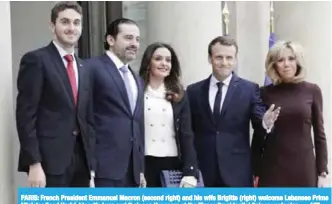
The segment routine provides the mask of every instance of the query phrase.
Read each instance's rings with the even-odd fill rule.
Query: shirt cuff
[[[193,176],[185,176],[182,178],[182,182],[184,182],[188,184],[193,186],[197,186],[197,179]]]
[[[274,125],[273,125],[269,128],[268,129],[263,119],[262,122],[263,128],[268,132],[266,133],[270,133]]]

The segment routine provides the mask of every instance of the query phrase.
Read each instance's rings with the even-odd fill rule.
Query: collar
[[[147,87],[146,93],[149,95],[160,98],[165,98],[166,93],[166,89],[164,83],[162,84],[156,89],[151,88],[151,87],[149,84]]]
[[[215,76],[212,74],[210,80],[210,86],[216,86],[216,84],[220,81],[218,80],[217,80]],[[229,86],[230,82],[232,78],[233,74],[230,74],[226,79],[222,81],[223,85],[225,86]]]
[[[110,58],[118,69],[119,69],[124,66],[126,66],[128,69],[128,64],[125,65],[114,53],[108,50],[107,49],[106,53]]]
[[[62,59],[63,59],[65,55],[71,54],[73,57],[74,62],[76,60],[75,56],[75,52],[73,51],[72,53],[68,53],[59,45],[53,40],[53,43],[56,48],[58,51]]]

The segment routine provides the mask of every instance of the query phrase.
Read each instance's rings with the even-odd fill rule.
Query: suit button
[[[221,133],[218,131],[215,133],[218,135]]]
[[[79,135],[78,134],[78,131],[76,130],[75,130],[71,133],[75,136]]]

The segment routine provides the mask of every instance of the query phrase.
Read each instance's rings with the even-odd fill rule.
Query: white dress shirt
[[[215,77],[213,74],[210,79],[209,96],[209,101],[210,107],[213,113],[215,99],[218,89],[217,83],[219,82]],[[232,73],[231,75],[227,77],[223,82],[222,80],[223,85],[222,88],[222,97],[221,101],[220,110],[221,111],[225,98],[226,94],[227,94],[228,88],[230,84],[230,82],[232,78]]]
[[[144,110],[145,118],[145,155],[153,156],[158,157],[175,157],[178,155],[176,142],[175,137],[174,125],[173,110],[171,103],[165,99],[166,90],[164,85],[162,85],[157,89],[155,90],[148,86],[145,92],[145,106]]]
[[[53,43],[58,51],[60,55],[66,69],[67,69],[67,65],[68,63],[66,59],[64,57],[69,54],[71,54],[73,58],[73,66],[75,74],[76,82],[76,86],[78,89],[78,73],[77,62],[76,60],[74,50],[72,53],[68,53],[60,46],[54,41],[53,42]]]
[[[138,89],[135,78],[134,77],[132,72],[130,70],[128,74],[130,87],[132,92],[135,106],[136,106],[137,99],[138,93]],[[123,77],[123,72],[119,69],[124,66],[124,63],[113,53],[110,51],[106,51],[106,53],[110,58],[113,62],[117,68],[121,76]],[[128,69],[129,71],[128,64],[125,65]]]

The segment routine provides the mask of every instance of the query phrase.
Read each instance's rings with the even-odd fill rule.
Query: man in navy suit
[[[144,131],[143,82],[130,68],[128,63],[135,59],[139,46],[140,31],[136,23],[132,20],[123,18],[116,20],[109,25],[106,32],[104,45],[106,52],[104,55],[87,60],[91,66],[93,75],[93,86],[94,112],[96,127],[96,149],[95,153],[96,163],[95,187],[135,187],[145,185],[144,173]]]
[[[192,125],[195,136],[195,144],[198,156],[199,166],[203,176],[205,186],[210,187],[248,187],[253,186],[253,176],[251,166],[250,133],[250,120],[255,131],[254,137],[265,137],[266,131],[270,131],[279,113],[279,108],[270,107],[267,112],[260,98],[259,86],[254,83],[237,76],[233,71],[238,51],[238,47],[235,41],[228,37],[223,36],[215,38],[211,41],[208,47],[209,61],[212,66],[212,75],[206,79],[191,85],[187,89],[190,104],[192,112]]]
[[[74,53],[75,44],[81,35],[82,27],[82,8],[75,2],[59,2],[52,8],[50,27],[53,34],[53,40],[46,46],[27,53],[22,57],[17,82],[18,94],[17,98],[16,115],[17,128],[20,144],[19,164],[18,171],[28,172],[28,179],[30,187],[89,187],[90,181],[90,173],[93,169],[93,152],[94,138],[93,117],[91,96],[92,92],[90,75],[89,70],[79,58]]]

